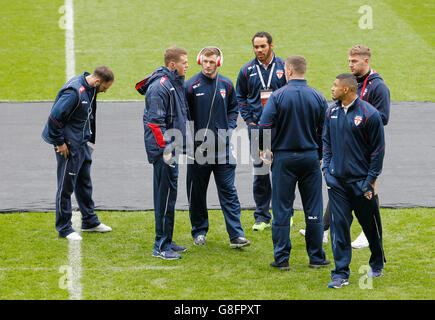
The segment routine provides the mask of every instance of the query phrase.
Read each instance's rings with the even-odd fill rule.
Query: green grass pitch
[[[205,247],[195,247],[192,242],[188,212],[177,211],[175,217],[174,241],[188,247],[181,260],[167,261],[151,256],[154,237],[154,216],[152,211],[140,212],[98,212],[100,219],[113,228],[112,232],[104,234],[81,234],[84,238],[81,243],[82,265],[82,299],[146,299],[177,300],[181,299],[218,300],[233,299],[262,300],[277,299],[281,300],[354,299],[363,300],[382,299],[391,300],[424,299],[429,300],[434,298],[434,270],[433,246],[435,219],[435,209],[416,208],[412,209],[382,209],[381,213],[384,232],[384,247],[387,261],[383,276],[368,284],[365,278],[370,252],[368,248],[353,250],[350,285],[339,290],[327,289],[333,265],[317,270],[309,268],[304,238],[297,231],[305,226],[302,211],[296,211],[291,232],[292,248],[290,260],[291,271],[275,270],[268,265],[273,259],[273,249],[270,229],[260,232],[252,231],[253,218],[252,211],[242,211],[242,224],[253,245],[243,249],[231,249],[221,211],[210,211],[210,229]],[[54,227],[54,213],[0,214],[0,299],[69,299],[68,291],[59,286],[63,274],[61,267],[68,264],[68,240],[58,239]],[[361,229],[355,219],[352,228],[352,239],[356,237]],[[332,259],[330,240],[324,247],[328,258]]]
[[[241,66],[254,57],[250,39],[257,30],[268,30],[274,38],[276,54],[284,58],[292,54],[303,54],[308,60],[307,81],[331,100],[330,89],[336,74],[348,72],[347,49],[359,42],[371,47],[373,55],[372,66],[381,74],[391,91],[392,100],[434,101],[435,91],[432,79],[435,69],[433,62],[435,43],[435,2],[381,0],[355,1],[267,1],[187,1],[169,0],[165,1],[133,0],[127,3],[111,0],[74,0],[74,11],[76,74],[87,71],[100,64],[106,64],[115,71],[116,82],[101,99],[122,101],[143,99],[134,89],[134,84],[163,63],[163,50],[174,44],[188,49],[190,62],[187,79],[201,70],[194,60],[199,50],[206,45],[220,46],[226,61],[220,72],[235,81]],[[425,299],[434,299],[434,209],[382,210],[384,241],[387,260],[384,277],[374,280],[372,289],[361,289],[359,282],[362,276],[357,271],[368,264],[369,249],[353,250],[351,286],[335,291],[327,290],[331,268],[316,270],[309,269],[303,238],[297,233],[304,225],[301,211],[297,212],[291,234],[293,247],[290,272],[279,272],[269,267],[273,254],[270,230],[258,234],[249,229],[253,222],[252,212],[243,211],[242,222],[252,246],[242,250],[230,249],[221,211],[210,211],[211,225],[207,246],[202,248],[193,247],[190,235],[190,224],[187,212],[176,212],[175,241],[190,248],[179,261],[164,261],[151,257],[154,221],[152,212],[99,212],[102,221],[113,227],[113,232],[106,234],[85,234],[82,244],[82,294],[84,299]],[[21,101],[54,100],[58,89],[65,83],[65,31],[58,26],[63,18],[63,0],[15,1],[0,0],[0,43],[0,101]],[[69,299],[69,292],[59,286],[62,275],[60,268],[68,264],[68,242],[59,240],[54,229],[54,213],[0,214],[0,299]],[[370,5],[373,15],[373,29],[361,29],[358,22],[362,15],[358,10],[362,5]],[[353,239],[360,233],[356,220],[352,229]],[[329,242],[325,247],[328,258],[333,259]],[[175,267],[162,271],[161,267]]]
[[[225,61],[220,71],[235,82],[241,66],[253,57],[251,38],[256,31],[268,30],[274,38],[276,54],[284,58],[292,54],[303,54],[308,60],[307,78],[312,86],[320,90],[329,100],[331,87],[336,74],[348,72],[347,51],[353,44],[362,43],[370,47],[373,53],[372,65],[384,78],[391,91],[392,100],[434,101],[435,89],[432,79],[435,69],[433,62],[435,43],[435,1],[406,1],[402,0],[364,1],[292,1],[270,0],[265,7],[264,2],[255,0],[227,1],[180,1],[176,0],[158,1],[129,1],[128,5],[118,1],[93,1],[75,0],[74,13],[76,72],[90,71],[98,64],[107,64],[115,71],[116,83],[102,98],[112,100],[136,100],[142,98],[134,89],[134,84],[163,63],[163,50],[172,45],[178,45],[188,49],[190,60],[189,78],[201,70],[195,61],[198,51],[206,45],[217,45],[223,50]],[[10,2],[2,0],[0,10],[2,21],[0,34],[0,101],[19,101],[54,100],[57,91],[65,81],[65,63],[64,30],[59,27],[59,21],[63,19],[63,1],[55,0]],[[373,29],[361,29],[358,22],[364,13],[357,12],[363,4],[372,7]]]

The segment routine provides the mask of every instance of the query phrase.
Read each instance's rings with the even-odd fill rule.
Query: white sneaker
[[[86,229],[82,229],[83,232],[102,232],[100,233],[108,232],[112,231],[112,228],[102,223],[101,223],[97,226],[92,228]]]
[[[81,241],[82,239],[82,238],[77,232],[74,232],[70,233],[70,234],[66,236],[66,240],[67,239],[71,241]]]
[[[361,232],[361,233],[357,238],[356,240],[351,243],[352,248],[356,249],[368,247],[369,245],[368,241],[364,233],[365,232]]]
[[[323,243],[328,243],[328,230],[326,230],[325,232],[324,230],[323,237]]]
[[[302,236],[305,236],[305,229],[300,229],[299,232]]]

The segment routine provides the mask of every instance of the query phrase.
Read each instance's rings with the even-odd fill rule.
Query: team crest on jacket
[[[166,76],[163,76],[160,81],[161,85],[165,85],[164,84],[167,78]]]
[[[362,117],[361,116],[357,116],[354,118],[354,122],[357,127],[362,121]]]
[[[86,90],[84,86],[81,86],[79,89],[79,93],[81,93]]]
[[[277,69],[276,74],[279,80],[280,79],[281,79],[284,74],[284,71],[282,70],[278,70]]]
[[[220,89],[220,93],[223,99],[225,99],[226,95],[226,90],[224,89]]]

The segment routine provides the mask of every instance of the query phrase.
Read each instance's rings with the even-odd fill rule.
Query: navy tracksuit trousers
[[[264,174],[265,167],[263,166],[268,166],[261,161],[261,163],[254,163],[253,194],[254,201],[256,205],[256,209],[254,213],[255,222],[261,222],[270,223],[271,218],[271,214],[269,210],[272,194],[272,189],[270,175],[270,173]],[[250,142],[250,148],[251,150],[252,140],[255,137],[252,137],[251,130],[253,129],[257,130],[256,136],[258,139],[258,127],[249,125],[248,128],[248,135]],[[263,174],[256,174],[261,171]],[[258,150],[253,151],[258,153]]]
[[[237,191],[234,185],[236,165],[230,164],[208,164],[200,165],[196,163],[187,165],[187,189],[189,201],[189,207],[190,217],[192,228],[191,233],[194,239],[199,235],[206,235],[209,229],[208,213],[206,200],[207,196],[207,190],[211,174],[213,172],[218,194],[219,201],[224,215],[226,227],[230,240],[240,237],[244,237],[244,232],[240,222],[241,209]]]
[[[351,261],[352,252],[350,230],[353,219],[352,210],[353,210],[368,240],[371,253],[369,264],[372,270],[382,270],[384,265],[385,259],[382,241],[382,228],[379,209],[375,197],[372,197],[370,201],[362,195],[361,186],[364,181],[358,181],[351,183],[347,183],[340,179],[334,177],[327,173],[328,191],[331,218],[330,219],[332,249],[335,262],[335,269],[331,271],[332,279],[337,278],[342,278],[349,279],[350,271],[349,265]]]
[[[322,188],[322,178],[317,150],[303,152],[275,151],[272,167],[272,208],[273,212],[272,231],[272,236],[275,262],[280,263],[289,260],[291,248],[290,233],[290,219],[293,214],[293,204],[295,197],[296,182],[298,185],[305,215],[306,229],[306,249],[309,257],[310,263],[318,263],[325,260],[325,253],[322,247],[323,235],[323,230],[322,215],[323,211]]]
[[[155,213],[155,237],[154,250],[159,252],[170,250],[173,236],[174,224],[175,205],[177,196],[178,174],[178,165],[175,161],[172,165],[165,164],[162,156],[153,163],[153,194]]]
[[[56,152],[57,164],[57,183],[58,187],[56,197],[56,229],[59,233],[59,237],[65,237],[74,231],[72,227],[71,216],[72,218],[71,196],[73,191],[82,215],[82,229],[91,228],[100,224],[98,217],[94,212],[94,203],[92,199],[92,185],[90,172],[92,160],[89,148],[86,143],[80,147],[69,150],[69,155],[67,159],[63,156]]]

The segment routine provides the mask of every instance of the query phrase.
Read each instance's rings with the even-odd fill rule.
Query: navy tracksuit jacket
[[[153,164],[153,190],[155,213],[155,236],[154,251],[168,251],[171,247],[173,234],[175,205],[177,195],[178,173],[178,165],[177,160],[167,164],[163,159],[163,153],[166,147],[172,150],[184,150],[186,141],[187,106],[184,89],[184,77],[178,75],[177,70],[171,71],[164,67],[160,67],[144,79],[136,84],[136,89],[140,94],[145,95],[145,104],[143,120],[144,130],[144,140],[148,161]],[[164,138],[165,132],[170,129],[176,129],[181,133],[182,141],[168,137]]]
[[[215,179],[219,199],[225,219],[226,227],[230,240],[239,237],[244,237],[244,232],[241,225],[240,218],[241,209],[237,191],[234,185],[236,164],[232,160],[229,131],[233,130],[237,125],[238,107],[233,84],[230,79],[219,74],[213,80],[200,72],[185,83],[186,97],[188,102],[189,114],[194,123],[194,131],[196,139],[195,148],[198,152],[197,148],[210,142],[205,136],[204,129],[210,130],[208,136],[214,137],[214,142],[208,146],[207,157],[199,159],[192,164],[188,164],[187,171],[187,186],[190,218],[192,227],[191,233],[194,239],[199,235],[206,235],[209,229],[208,214],[206,198],[209,181],[212,171]]]
[[[340,101],[333,105],[326,111],[323,135],[323,164],[322,169],[324,173],[329,195],[331,220],[331,233],[332,247],[335,263],[335,268],[331,273],[333,278],[348,278],[350,273],[349,266],[352,252],[350,234],[350,228],[353,218],[352,213],[353,209],[368,240],[371,253],[369,264],[373,270],[381,270],[385,261],[382,244],[382,229],[378,206],[373,196],[370,200],[364,197],[364,193],[373,191],[369,183],[373,184],[382,170],[385,147],[384,130],[380,113],[369,103],[357,98],[345,114]]]
[[[278,57],[274,56],[266,71],[261,65],[256,57],[247,63],[241,68],[237,79],[236,92],[240,113],[248,128],[248,134],[250,142],[252,129],[258,129],[257,125],[263,111],[260,92],[263,88],[258,71],[259,68],[266,86],[271,75],[270,90],[276,90],[285,85],[286,81],[284,69],[285,61]],[[250,153],[254,159],[253,195],[256,206],[254,214],[255,221],[269,223],[271,219],[271,215],[269,211],[271,196],[270,174],[264,174],[263,167],[263,162],[257,157],[257,149]],[[255,125],[250,125],[252,121]]]
[[[74,192],[82,217],[82,228],[91,228],[96,226],[100,223],[97,216],[94,212],[94,203],[92,199],[92,185],[90,171],[92,161],[87,142],[95,143],[96,88],[87,84],[86,77],[90,74],[86,72],[69,80],[60,90],[57,95],[42,134],[42,138],[48,143],[57,146],[67,144],[69,151],[69,155],[67,159],[56,152],[57,164],[57,178],[56,211],[56,228],[60,237],[64,237],[73,232],[71,221],[72,210],[71,205],[71,194]]]
[[[274,154],[272,166],[272,207],[274,217],[272,223],[272,234],[275,262],[280,263],[289,260],[291,248],[290,233],[290,219],[293,214],[293,204],[295,197],[296,182],[300,191],[305,215],[306,227],[306,247],[311,264],[325,261],[325,253],[322,248],[323,231],[322,216],[323,209],[322,192],[322,179],[319,161],[319,150],[321,146],[321,135],[327,103],[323,95],[308,85],[306,80],[295,79],[289,81],[287,85],[275,91],[266,103],[259,123],[261,139],[265,130],[275,128],[275,133],[272,137],[272,150]]]
[[[357,93],[359,98],[370,103],[377,109],[380,114],[384,127],[388,124],[390,112],[390,93],[388,88],[385,84],[381,76],[375,70],[371,69],[368,75],[360,78],[357,78],[358,82],[358,89]]]

